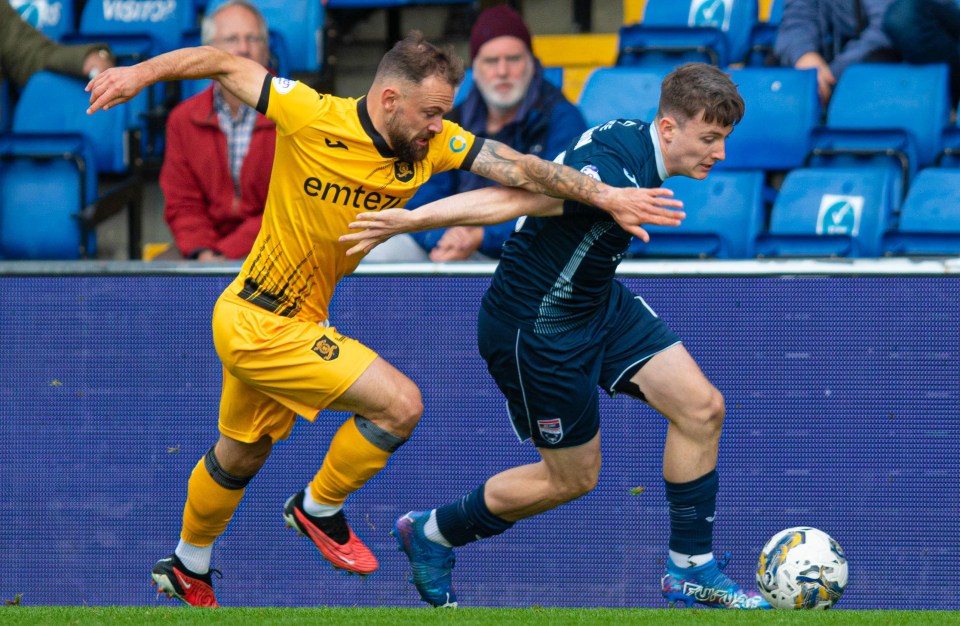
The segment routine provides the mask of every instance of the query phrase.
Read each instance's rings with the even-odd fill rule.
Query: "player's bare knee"
[[[698,440],[707,440],[719,438],[725,414],[725,407],[723,395],[711,386],[707,391],[689,399],[681,409],[672,415],[668,416],[672,424],[688,437]]]
[[[255,443],[244,443],[222,437],[215,449],[215,458],[223,470],[231,475],[241,477],[252,477],[258,473],[265,463],[272,450],[272,441],[269,436],[265,436]]]
[[[568,502],[579,498],[590,492],[597,486],[599,478],[599,462],[595,466],[578,468],[578,471],[565,472],[562,476],[553,477],[552,481],[555,494],[560,503]]]
[[[723,423],[725,415],[725,402],[721,393],[713,387],[705,397],[691,412],[690,418],[693,423],[693,427],[700,433],[706,436],[719,436]]]
[[[424,408],[421,394],[418,388],[412,383],[403,386],[389,404],[386,410],[377,416],[366,416],[372,421],[385,430],[396,435],[407,437],[411,435],[422,415]]]
[[[579,498],[591,492],[597,485],[597,479],[586,476],[571,479],[563,483],[557,491],[556,495],[560,503],[566,503]]]

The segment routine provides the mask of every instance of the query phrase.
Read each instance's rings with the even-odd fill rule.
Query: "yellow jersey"
[[[276,150],[260,233],[240,272],[227,290],[240,298],[279,315],[320,322],[328,319],[328,308],[337,283],[356,268],[363,255],[346,256],[349,245],[338,242],[358,213],[401,207],[433,173],[458,168],[469,169],[484,141],[456,124],[444,119],[442,131],[431,139],[426,159],[415,163],[399,161],[371,121],[364,98],[343,98],[319,93],[300,82],[267,75],[257,109],[277,125]]]

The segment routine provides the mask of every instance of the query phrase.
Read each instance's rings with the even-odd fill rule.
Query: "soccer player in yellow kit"
[[[342,509],[345,499],[385,466],[391,454],[410,436],[422,413],[422,400],[417,385],[366,346],[329,326],[328,307],[337,282],[355,269],[361,257],[344,254],[350,246],[338,241],[358,213],[401,207],[433,173],[458,168],[485,176],[502,184],[585,202],[610,212],[623,227],[644,237],[640,224],[678,224],[684,215],[669,208],[681,206],[665,192],[610,187],[567,167],[519,153],[495,141],[478,138],[442,117],[452,108],[454,91],[464,76],[463,62],[450,48],[438,49],[414,31],[383,56],[366,97],[356,99],[320,94],[302,83],[272,76],[258,63],[209,47],[187,48],[161,55],[137,65],[107,70],[89,82],[90,114],[128,101],[145,87],[158,81],[211,78],[277,124],[277,146],[261,231],[240,272],[219,298],[213,313],[214,344],[224,367],[218,441],[197,464],[189,479],[180,541],[174,553],[156,563],[151,576],[160,590],[193,606],[217,606],[209,574],[213,541],[225,530],[250,481],[268,458],[274,441],[288,437],[298,414],[312,421],[324,409],[353,412],[334,435],[321,468],[306,488],[288,498],[283,511],[287,524],[309,538],[333,567],[364,575],[377,570],[377,559],[350,529]]]

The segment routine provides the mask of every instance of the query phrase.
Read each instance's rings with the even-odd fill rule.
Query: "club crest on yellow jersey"
[[[396,161],[394,166],[395,170],[395,178],[400,182],[408,182],[413,178],[414,172],[414,168],[410,163],[403,161]]]

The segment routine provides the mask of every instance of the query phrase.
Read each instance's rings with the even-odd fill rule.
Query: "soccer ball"
[[[761,551],[756,577],[760,591],[772,606],[779,609],[828,609],[838,601],[846,586],[848,578],[848,567],[846,558],[839,544],[823,531],[809,527],[794,527],[779,532],[768,541]]]

